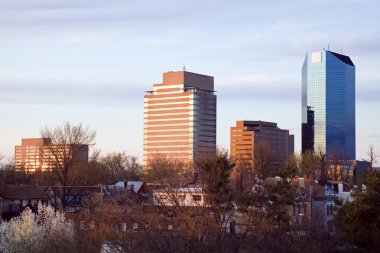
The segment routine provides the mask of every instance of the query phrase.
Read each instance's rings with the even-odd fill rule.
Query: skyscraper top
[[[345,63],[352,66],[356,66],[354,64],[351,60],[349,56],[344,55],[336,53],[335,52],[329,51],[329,52]]]
[[[171,72],[167,72],[163,73],[163,85],[168,86],[166,85],[184,84],[185,86],[198,88],[207,90],[212,91],[214,91],[214,77],[206,75],[199,74],[186,71],[169,71]]]

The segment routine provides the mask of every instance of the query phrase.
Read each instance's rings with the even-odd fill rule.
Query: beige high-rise
[[[278,128],[276,123],[260,121],[237,121],[235,127],[231,127],[230,132],[230,146],[231,158],[238,164],[243,164],[249,166],[254,166],[255,153],[259,149],[261,144],[266,144],[273,155],[274,163],[275,166],[281,166],[294,152],[294,135],[290,135],[288,130],[285,130]]]
[[[185,71],[180,71],[176,72],[167,72],[163,74],[163,83],[159,84],[153,84],[153,91],[147,91],[144,97],[144,166],[149,168],[149,162],[154,155],[160,155],[172,160],[182,161],[187,164],[193,164],[196,159],[204,154],[215,153],[216,147],[216,96],[214,93],[214,78],[210,76],[193,73]]]

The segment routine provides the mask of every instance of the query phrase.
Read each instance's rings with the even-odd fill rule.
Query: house
[[[158,189],[153,190],[153,201],[154,205],[160,206],[205,206],[206,202],[205,201],[205,194],[202,187],[196,186],[186,186],[184,187],[180,187],[170,188],[170,187]]]
[[[296,178],[292,183],[296,190],[295,198],[289,212],[291,219],[290,223],[293,230],[300,234],[305,234],[310,231],[321,234],[327,232],[330,234],[335,234],[336,230],[333,224],[333,219],[334,219],[338,209],[346,202],[351,202],[354,200],[353,187],[348,182],[328,180],[326,182],[314,180],[312,176],[303,176],[305,177]]]
[[[6,220],[19,215],[27,206],[36,208],[38,202],[45,203],[50,203],[50,199],[47,188],[34,185],[5,185],[1,187],[3,190],[1,196],[0,209],[1,217]]]

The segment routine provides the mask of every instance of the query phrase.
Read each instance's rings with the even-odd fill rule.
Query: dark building
[[[307,107],[307,121],[306,123],[302,123],[302,153],[306,152],[308,150],[313,152],[314,150],[314,123],[315,125],[314,118],[314,111],[310,108],[312,107]]]
[[[230,128],[230,147],[231,157],[237,164],[250,166],[254,167],[255,154],[259,151],[263,144],[268,146],[268,147],[274,156],[274,166],[281,166],[294,152],[294,135],[289,134],[289,130],[280,129],[276,123],[260,121],[237,121],[235,126]]]

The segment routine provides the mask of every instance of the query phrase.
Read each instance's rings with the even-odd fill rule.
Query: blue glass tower
[[[306,56],[302,69],[302,153],[309,149],[315,152],[323,151],[330,160],[338,155],[340,159],[351,160],[355,160],[356,156],[355,125],[355,66],[349,57],[344,55],[326,50],[316,52],[309,52]]]

